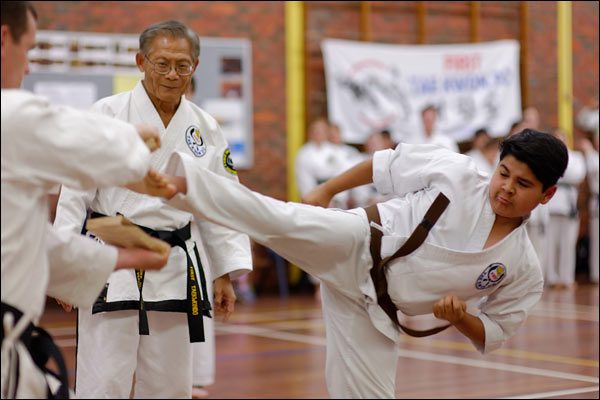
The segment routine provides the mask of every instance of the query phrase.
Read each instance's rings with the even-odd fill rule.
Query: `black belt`
[[[49,374],[55,377],[61,383],[56,392],[51,392],[49,385],[46,386],[47,398],[51,399],[58,398],[69,398],[69,389],[68,374],[65,362],[59,349],[47,331],[30,323],[18,338],[23,343],[29,352],[36,366],[45,374]],[[1,304],[1,317],[3,322],[5,313],[11,313],[14,319],[13,328],[24,314],[21,311],[3,302]],[[15,398],[18,387],[19,379],[19,364],[17,355],[16,381],[14,387],[14,393],[7,393],[8,398]],[[49,369],[47,365],[50,360],[53,360],[56,365],[58,372]],[[4,330],[4,324],[2,324],[1,333],[2,342],[4,342],[5,333]]]
[[[210,311],[211,307],[208,295],[206,279],[196,244],[194,247],[194,253],[198,266],[200,282],[199,286],[192,259],[187,249],[186,243],[191,237],[191,222],[182,228],[172,231],[161,231],[138,225],[143,230],[151,236],[167,242],[173,247],[180,247],[184,250],[187,260],[187,297],[184,308],[187,315],[190,338],[190,342],[205,342],[205,337],[203,322],[203,316],[211,317]],[[148,309],[163,311],[179,311],[180,302],[174,301],[176,310],[158,307],[150,307],[144,302],[142,294],[145,274],[145,270],[136,270],[136,277],[140,298],[139,302],[134,302],[133,306],[139,311],[139,335],[149,335],[149,328],[147,314]],[[131,302],[126,301],[116,307],[103,307],[107,304],[105,297],[102,302],[95,304],[92,313],[133,308]],[[93,211],[90,218],[104,217],[104,215]],[[100,297],[104,297],[104,292]]]
[[[387,257],[382,260],[380,254],[381,248],[382,232],[374,227],[370,227],[371,235],[370,249],[373,265],[370,274],[375,286],[378,304],[392,320],[397,325],[407,334],[411,336],[418,337],[430,336],[442,331],[451,325],[448,325],[427,330],[415,330],[405,327],[398,321],[397,310],[389,295],[388,290],[387,278],[385,274],[386,269],[391,261],[399,257],[405,256],[416,250],[425,240],[429,232],[449,204],[449,199],[442,193],[440,193],[429,208],[424,217],[401,248],[396,251],[393,255]],[[381,224],[379,212],[376,204],[365,208],[369,222],[374,222],[379,225]]]

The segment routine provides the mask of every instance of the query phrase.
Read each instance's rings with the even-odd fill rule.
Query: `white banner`
[[[421,111],[423,107],[430,104],[436,106],[439,112],[437,129],[458,141],[469,140],[477,128],[487,128],[491,135],[496,137],[506,134],[514,122],[521,119],[520,83],[519,76],[519,45],[517,41],[509,40],[472,44],[444,45],[394,45],[327,39],[322,42],[326,79],[329,119],[339,125],[345,142],[354,143],[363,143],[369,134],[376,130],[389,129],[396,141],[401,141],[422,130]]]

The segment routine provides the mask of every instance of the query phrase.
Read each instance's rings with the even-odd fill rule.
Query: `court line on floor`
[[[598,361],[594,360],[544,353],[509,348],[505,347],[494,351],[493,355],[498,356],[505,356],[520,359],[524,359],[536,361],[543,361],[588,367],[594,367],[598,368],[600,365]],[[401,341],[410,345],[422,347],[431,347],[449,350],[465,351],[469,353],[478,354],[477,350],[469,343],[450,340],[427,338],[413,338],[406,336],[401,336]],[[314,331],[324,332],[325,328],[322,319],[307,319],[303,320],[292,320],[261,323],[260,327],[282,331],[295,330],[300,329]]]
[[[536,399],[554,397],[571,395],[587,393],[596,392],[600,390],[600,386],[594,386],[590,387],[578,388],[573,389],[559,390],[555,391],[534,393],[530,394],[518,395],[507,397],[502,397],[499,399]]]
[[[414,351],[400,348],[399,351],[401,357],[461,365],[519,373],[563,379],[594,383],[599,383],[598,377],[579,374],[566,373],[552,370],[528,367],[505,363],[473,359],[471,358],[429,353],[420,351]],[[322,337],[318,337],[302,334],[283,332],[270,329],[244,325],[219,324],[215,327],[217,331],[226,332],[234,334],[245,334],[289,341],[295,341],[314,345],[325,346],[326,340]]]

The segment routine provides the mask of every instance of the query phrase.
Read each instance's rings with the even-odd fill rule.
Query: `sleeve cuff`
[[[384,195],[392,193],[393,189],[393,186],[389,169],[390,167],[390,160],[394,150],[382,150],[374,153],[373,158],[373,182],[378,192]]]
[[[483,354],[487,354],[502,347],[505,341],[503,332],[501,328],[488,317],[482,313],[478,316],[482,322],[484,326],[485,334],[485,344],[483,348],[475,344],[475,346],[479,352]]]

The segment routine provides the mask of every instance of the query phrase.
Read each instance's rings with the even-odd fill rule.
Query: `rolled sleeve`
[[[390,165],[394,151],[390,149],[391,150],[384,150],[375,152],[373,156],[373,182],[377,190],[381,194],[386,195],[393,192],[393,184]]]
[[[479,346],[476,342],[472,342],[478,351],[483,354],[486,354],[495,350],[499,349],[504,343],[506,339],[504,333],[498,324],[491,320],[486,314],[481,314],[477,317],[479,317],[482,322],[484,326],[485,334],[485,342],[484,346]]]

